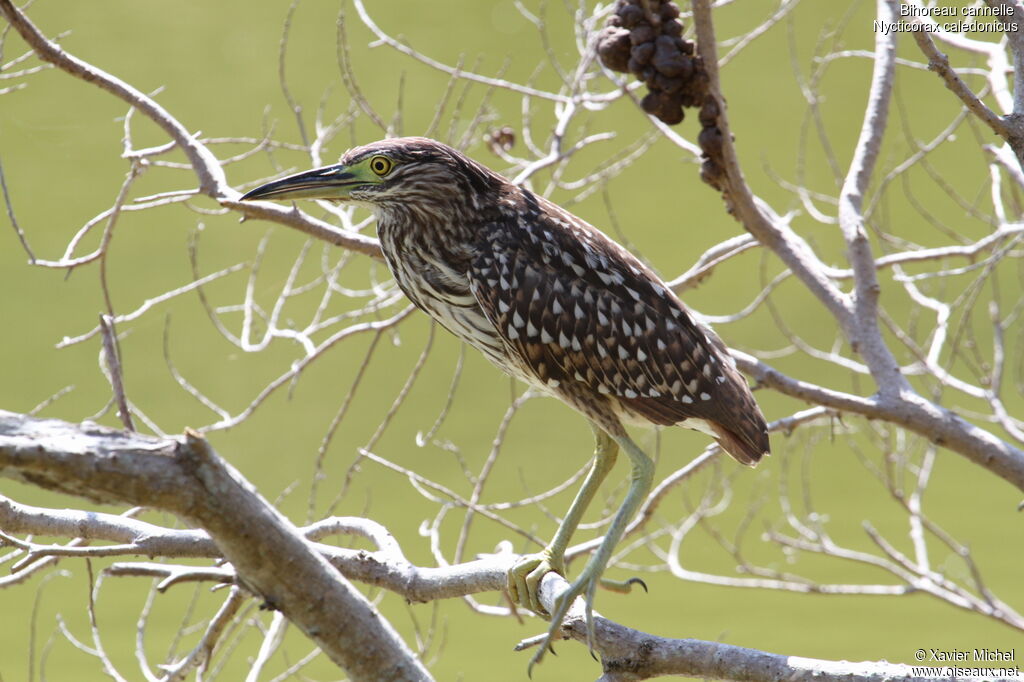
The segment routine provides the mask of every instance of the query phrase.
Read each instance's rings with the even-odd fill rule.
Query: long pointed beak
[[[267,200],[317,199],[345,200],[349,198],[349,192],[353,186],[365,183],[349,168],[342,165],[334,165],[305,171],[267,183],[249,191],[241,197],[242,201],[266,199]]]

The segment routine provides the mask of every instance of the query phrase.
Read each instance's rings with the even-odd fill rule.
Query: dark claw
[[[649,590],[646,584],[641,578],[637,577],[632,577],[626,581],[626,584],[629,585],[639,584],[643,589],[645,593],[649,593]]]

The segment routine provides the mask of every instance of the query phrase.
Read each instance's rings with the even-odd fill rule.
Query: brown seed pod
[[[623,26],[631,29],[635,27],[638,23],[644,19],[644,13],[642,9],[635,5],[626,5],[618,11],[618,13]]]
[[[655,43],[656,47],[655,53],[652,58],[652,65],[665,76],[688,79],[692,73],[692,64],[690,59],[679,52],[670,36],[661,35]]]
[[[684,80],[681,78],[672,78],[659,73],[655,75],[653,87],[664,92],[671,94],[679,92],[684,86]]]
[[[660,93],[654,92],[650,92],[641,99],[641,106],[646,113],[654,115],[657,115],[660,109],[661,103],[661,97]]]
[[[630,34],[630,39],[633,46],[654,41],[657,36],[654,29],[648,23],[642,23],[633,28]]]
[[[698,143],[708,156],[716,157],[721,155],[722,135],[720,130],[717,126],[703,127],[698,137]]]
[[[709,97],[705,98],[700,110],[699,117],[702,126],[707,127],[716,126],[717,120],[719,113],[719,107],[715,99]]]
[[[638,64],[645,65],[649,63],[654,55],[656,50],[655,44],[650,42],[649,42],[633,46],[630,54],[631,60],[635,60]]]
[[[496,130],[492,130],[484,135],[484,140],[496,154],[499,150],[507,152],[512,149],[516,140],[516,132],[512,127],[507,125]]]
[[[681,123],[684,119],[685,114],[683,108],[673,100],[666,100],[663,104],[659,117],[660,120],[669,125],[675,125]]]
[[[597,52],[602,63],[608,68],[615,71],[626,72],[630,70],[628,66],[631,47],[629,31],[615,26],[606,26],[600,33],[597,44]]]
[[[661,29],[663,34],[675,37],[680,37],[683,31],[683,27],[682,23],[675,19],[671,19],[662,23]]]
[[[683,120],[683,107],[699,107],[703,100],[706,82],[701,63],[694,55],[694,44],[683,38],[683,25],[678,19],[680,13],[677,5],[671,0],[617,0],[616,7],[598,38],[597,51],[602,63],[609,69],[631,73],[648,86],[648,93],[642,100],[643,110],[669,124],[676,124]]]

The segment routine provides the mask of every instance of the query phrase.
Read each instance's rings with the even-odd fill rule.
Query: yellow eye
[[[388,174],[392,169],[394,165],[390,159],[384,156],[376,156],[370,159],[369,164],[370,169],[377,175],[382,177]]]

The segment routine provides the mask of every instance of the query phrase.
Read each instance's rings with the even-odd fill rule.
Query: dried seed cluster
[[[609,69],[632,74],[647,85],[649,91],[642,101],[643,109],[668,124],[676,124],[684,120],[683,107],[695,107],[702,104],[705,80],[699,57],[694,56],[694,44],[682,37],[683,26],[679,19],[679,8],[669,0],[618,0],[615,11],[608,19],[598,39],[597,51],[602,62]]]
[[[718,125],[719,105],[713,97],[706,97],[707,78],[701,57],[695,54],[695,45],[682,37],[683,26],[679,19],[679,8],[670,0],[618,0],[615,9],[598,38],[597,50],[602,63],[609,69],[632,74],[647,85],[649,93],[641,100],[644,110],[667,124],[679,124],[684,118],[683,107],[700,107],[699,119],[702,127],[698,140],[703,152],[702,180],[721,191],[724,187],[724,171],[722,167],[722,133]]]

